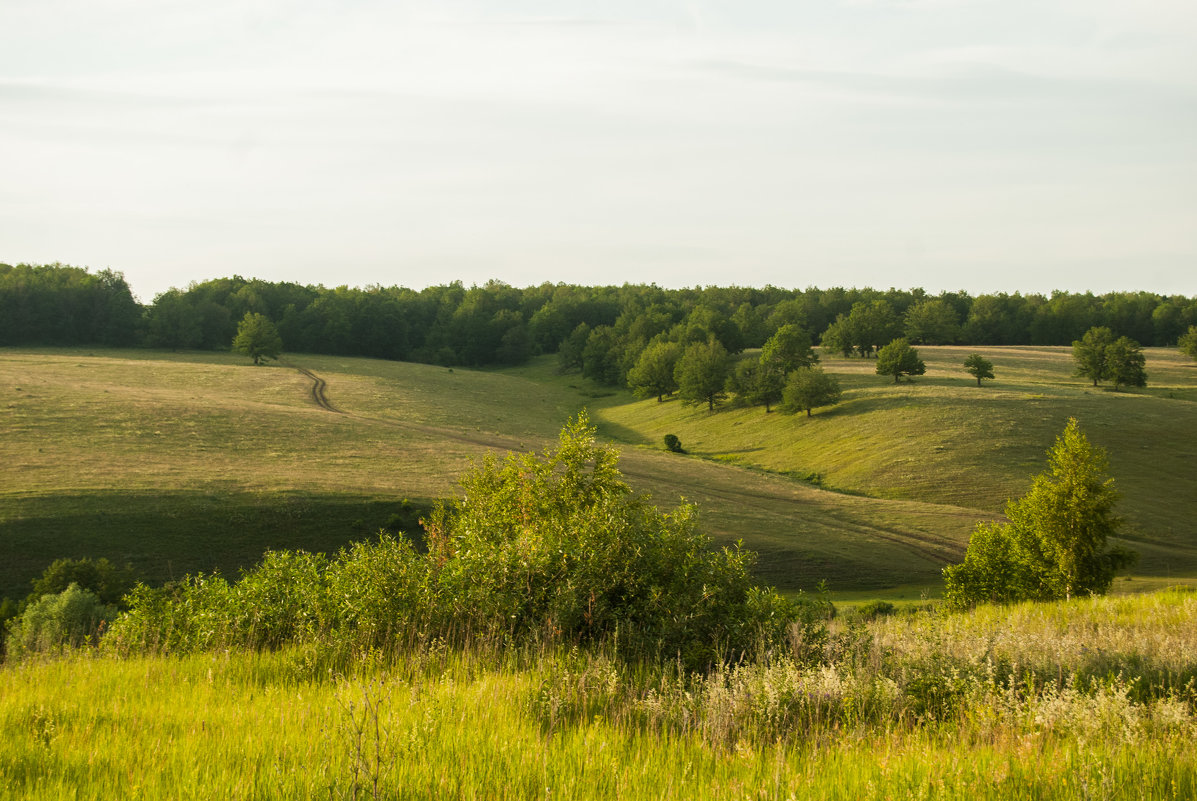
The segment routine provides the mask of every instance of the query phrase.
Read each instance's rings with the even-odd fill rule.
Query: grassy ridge
[[[1147,575],[1192,576],[1197,569],[1197,531],[1191,522],[1197,497],[1197,368],[1172,351],[1149,348],[1147,367],[1152,387],[1146,392],[1114,392],[1071,377],[1072,359],[1067,348],[992,348],[920,347],[928,375],[899,386],[874,374],[872,360],[824,358],[824,368],[839,378],[845,390],[843,402],[812,417],[765,414],[762,408],[726,409],[713,413],[675,401],[608,404],[596,416],[608,434],[629,442],[655,447],[667,432],[677,434],[692,455],[717,461],[799,475],[817,475],[824,486],[877,497],[972,509],[979,515],[1000,513],[1007,499],[1022,494],[1045,463],[1044,454],[1069,417],[1076,416],[1091,440],[1109,451],[1112,474],[1123,497],[1119,509],[1126,519],[1125,536],[1142,555],[1140,570]],[[980,352],[993,361],[997,378],[979,388],[960,366],[970,352]]]
[[[802,665],[783,658],[773,664],[730,667],[707,676],[678,677],[669,666],[623,666],[599,653],[448,651],[434,643],[388,658],[369,653],[352,664],[331,664],[319,649],[126,659],[87,656],[0,667],[0,798],[104,798],[115,792],[143,798],[485,797],[502,798],[1054,799],[1191,798],[1197,791],[1197,726],[1192,695],[1197,605],[1191,592],[1097,599],[939,617],[922,615],[841,628],[828,643],[822,665]]]

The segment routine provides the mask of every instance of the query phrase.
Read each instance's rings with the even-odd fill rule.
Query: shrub
[[[66,647],[75,647],[93,642],[106,621],[110,621],[118,614],[116,609],[101,602],[95,594],[72,583],[60,593],[43,595],[29,605],[11,625],[7,645],[10,656],[18,658],[29,654],[50,651]]]
[[[679,438],[673,434],[666,434],[664,437],[664,444],[667,450],[676,453],[685,453]]]
[[[332,641],[360,649],[394,646],[407,638],[442,638],[462,642],[473,636],[510,643],[556,640],[597,643],[610,641],[624,656],[676,658],[695,667],[755,650],[778,648],[797,619],[808,641],[816,637],[822,620],[769,589],[754,586],[749,573],[755,556],[737,547],[715,550],[709,538],[698,531],[696,510],[687,504],[663,513],[622,481],[615,449],[599,445],[584,415],[563,429],[557,449],[538,456],[509,454],[503,462],[490,455],[461,481],[465,497],[437,507],[425,523],[427,554],[418,553],[410,543],[385,534],[376,543],[359,543],[332,558],[300,552],[273,552],[234,585],[216,576],[197,576],[158,591],[140,585],[130,594],[131,612],[116,623],[107,641],[117,650],[191,651],[234,645],[270,649],[291,641]]]

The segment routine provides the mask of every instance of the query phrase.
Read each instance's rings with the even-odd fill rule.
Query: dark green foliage
[[[1138,343],[1126,336],[1115,339],[1113,332],[1106,327],[1095,327],[1088,330],[1082,339],[1073,343],[1073,354],[1077,375],[1091,379],[1094,387],[1102,380],[1112,380],[1115,391],[1121,386],[1133,386],[1140,387],[1146,385],[1145,359]]]
[[[766,414],[770,411],[770,407],[781,400],[784,383],[784,376],[776,365],[767,363],[761,360],[748,358],[738,362],[732,374],[727,380],[725,389],[735,396],[737,405],[765,405]]]
[[[1132,564],[1135,555],[1123,548],[1107,548],[1108,537],[1115,535],[1121,522],[1112,512],[1117,498],[1112,479],[1105,478],[1106,460],[1104,452],[1092,446],[1073,418],[1048,453],[1049,469],[1035,478],[1027,495],[1006,505],[1007,523],[983,523],[971,537],[964,562],[944,569],[946,602],[960,609],[977,603],[1059,599],[1107,592],[1116,571]]]
[[[1081,339],[1072,343],[1076,375],[1093,380],[1093,386],[1097,386],[1101,380],[1109,378],[1109,369],[1107,363],[1107,347],[1114,342],[1114,334],[1109,328],[1095,327],[1088,330]]]
[[[806,331],[823,331],[822,346],[832,353],[872,355],[879,346],[905,332],[915,343],[963,342],[976,345],[1069,344],[1094,325],[1107,327],[1148,345],[1170,346],[1197,322],[1197,299],[1144,293],[1022,295],[946,293],[930,300],[922,290],[825,289],[787,290],[776,288],[714,287],[670,290],[644,285],[605,286],[542,285],[517,289],[497,280],[466,288],[459,281],[418,291],[402,287],[329,288],[230,276],[163,292],[143,309],[120,274],[105,270],[93,274],[72,266],[0,265],[0,344],[139,344],[172,349],[225,349],[248,311],[272,319],[291,352],[355,355],[449,365],[516,364],[537,353],[559,351],[565,369],[582,368],[582,355],[591,331],[608,326],[613,336],[593,343],[590,372],[611,385],[620,383],[649,342],[668,340],[685,345],[715,338],[731,353],[763,345],[787,325]]]
[[[893,341],[881,348],[878,355],[875,371],[877,375],[889,375],[894,377],[894,383],[898,383],[902,376],[908,376],[923,375],[926,370],[925,365],[919,357],[917,350],[911,347],[906,339],[900,338]]]
[[[54,561],[32,585],[30,600],[34,600],[44,595],[60,593],[73,584],[96,595],[100,603],[115,606],[121,606],[123,597],[132,589],[136,582],[136,576],[130,564],[119,568],[104,557],[94,560],[89,558],[75,559],[64,558]]]
[[[981,355],[974,353],[967,357],[963,364],[966,371],[976,378],[978,387],[981,386],[982,379],[992,379],[995,377],[993,371],[993,363]]]
[[[215,576],[198,576],[156,591],[140,585],[131,594],[131,611],[116,622],[105,642],[116,651],[187,651],[234,646],[270,648],[295,640],[340,643],[359,649],[392,645],[416,637],[488,638],[502,642],[560,639],[576,642],[615,642],[626,656],[678,658],[695,667],[756,648],[777,646],[798,614],[794,606],[771,590],[755,587],[749,576],[753,556],[737,548],[714,550],[711,541],[697,530],[695,509],[687,505],[665,514],[628,488],[617,468],[615,450],[598,445],[584,416],[565,428],[557,449],[541,455],[510,455],[502,462],[491,456],[461,481],[465,497],[435,510],[426,524],[427,555],[388,535],[373,543],[357,544],[332,559],[302,552],[275,552],[233,584]]]
[[[11,266],[0,264],[0,346],[19,345],[69,345],[98,344],[114,346],[136,344],[141,336],[141,309],[121,273],[105,270],[92,274],[83,269],[59,264]]]
[[[784,377],[792,371],[801,367],[808,367],[819,360],[812,347],[810,334],[799,326],[792,324],[787,324],[780,327],[768,341],[763,345],[760,360],[762,366]]]
[[[675,342],[658,342],[649,345],[642,351],[633,368],[629,371],[627,379],[628,385],[638,397],[648,397],[656,395],[658,402],[662,401],[664,396],[676,391],[677,383],[674,375],[677,363],[682,355],[682,346]]]
[[[1073,359],[1076,364],[1076,375],[1092,380],[1095,388],[1103,378],[1110,378],[1110,370],[1106,364],[1106,349],[1114,340],[1114,333],[1109,328],[1100,327],[1087,330],[1080,340],[1073,342]]]
[[[905,316],[904,331],[906,338],[915,344],[936,345],[952,344],[957,340],[960,334],[959,318],[955,309],[943,299],[918,301],[908,309]]]
[[[840,385],[833,375],[826,374],[820,367],[803,367],[791,373],[784,388],[781,409],[790,415],[804,410],[809,418],[813,409],[838,403],[842,396]]]
[[[50,651],[65,647],[75,647],[94,642],[105,623],[116,618],[117,610],[100,602],[96,595],[72,583],[60,593],[42,595],[28,605],[18,618],[11,622],[6,645],[9,658],[18,658],[35,653]]]
[[[251,357],[255,365],[260,364],[264,358],[277,359],[283,348],[282,340],[275,325],[265,316],[259,313],[247,312],[238,327],[237,333],[232,343],[233,350]]]
[[[875,600],[857,607],[855,611],[855,616],[860,619],[867,620],[890,616],[896,613],[897,609],[893,603],[882,600]]]
[[[1123,335],[1107,346],[1105,355],[1108,377],[1113,383],[1115,391],[1121,386],[1146,387],[1147,379],[1145,368],[1145,358],[1138,343]]]
[[[716,403],[726,397],[725,387],[730,368],[730,358],[726,349],[716,340],[712,338],[705,343],[695,343],[688,347],[677,364],[675,376],[679,389],[679,395],[686,404],[694,405],[706,403],[710,411],[714,410]]]
[[[1189,327],[1188,331],[1179,338],[1178,343],[1178,347],[1181,352],[1192,359],[1197,360],[1197,324]]]
[[[666,434],[664,437],[664,445],[667,450],[674,453],[685,453],[680,440],[675,434]]]

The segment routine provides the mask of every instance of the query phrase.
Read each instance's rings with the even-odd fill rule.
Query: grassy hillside
[[[1126,518],[1125,536],[1142,555],[1141,572],[1162,577],[1192,576],[1197,564],[1197,369],[1173,350],[1148,349],[1149,389],[1115,392],[1072,377],[1072,359],[1068,348],[995,348],[919,347],[928,372],[913,383],[896,384],[874,373],[873,360],[824,358],[823,367],[838,377],[845,391],[843,402],[811,417],[764,413],[764,408],[708,410],[671,400],[609,403],[597,415],[606,433],[626,442],[657,448],[666,432],[678,435],[689,453],[701,458],[784,473],[817,476],[824,487],[871,496],[975,510],[976,515],[1001,513],[1006,500],[1026,492],[1032,476],[1045,467],[1045,452],[1071,415],[1077,417],[1091,441],[1109,450],[1111,473],[1122,496],[1119,512]],[[961,367],[965,356],[979,351],[993,362],[996,379],[979,388]]]
[[[621,465],[631,484],[669,505],[683,497],[700,505],[705,526],[720,542],[742,541],[762,555],[758,573],[784,589],[808,588],[826,578],[836,590],[934,592],[941,564],[958,557],[976,520],[1000,512],[1005,497],[1022,492],[1067,415],[1076,414],[1095,441],[1108,447],[1146,576],[1194,575],[1192,434],[1197,431],[1197,371],[1164,352],[1150,353],[1148,393],[1095,392],[1069,377],[1068,356],[1060,349],[989,350],[999,379],[978,390],[958,368],[963,351],[926,348],[929,375],[914,385],[889,385],[861,361],[827,360],[848,389],[845,404],[807,420],[750,409],[707,412],[590,387],[575,376],[558,376],[549,358],[517,370],[486,372],[352,358],[292,356],[288,364],[255,368],[233,354],[0,349],[0,465],[0,595],[23,596],[30,580],[55,558],[91,556],[130,562],[153,581],[217,567],[229,574],[257,560],[266,547],[329,550],[411,516],[401,501],[425,504],[455,491],[455,478],[486,450],[543,448],[570,415],[588,406],[605,435],[628,445]],[[658,445],[665,432],[677,433],[696,458],[664,453]],[[783,474],[818,472],[832,493]]]

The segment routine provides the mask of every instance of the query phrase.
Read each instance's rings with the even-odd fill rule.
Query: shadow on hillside
[[[139,577],[153,585],[196,572],[218,570],[230,579],[256,563],[269,549],[298,549],[332,554],[349,543],[374,537],[383,529],[405,533],[423,548],[418,521],[432,507],[428,499],[409,500],[306,493],[104,492],[51,495],[6,502],[0,521],[0,597],[20,598],[28,593],[30,582],[57,558],[106,558],[118,564],[130,563]]]

